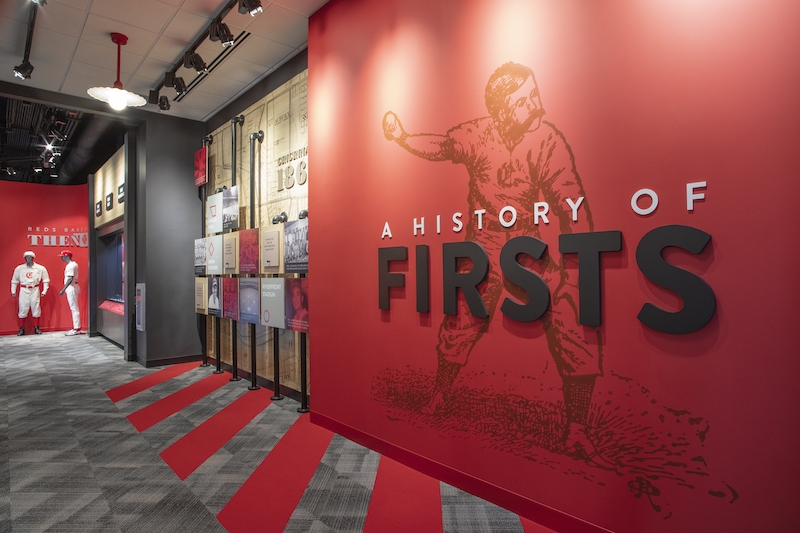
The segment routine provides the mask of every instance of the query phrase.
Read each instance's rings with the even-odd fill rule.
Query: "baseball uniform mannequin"
[[[72,316],[73,324],[73,328],[64,335],[72,336],[80,334],[81,327],[80,314],[78,303],[78,296],[79,292],[78,279],[79,271],[77,262],[72,260],[72,252],[68,250],[63,250],[60,255],[63,261],[66,263],[64,275],[64,286],[59,293],[61,295],[66,294]]]
[[[45,295],[49,288],[50,279],[46,268],[34,262],[35,254],[31,251],[26,251],[23,255],[25,263],[16,267],[12,276],[11,291],[12,297],[16,297],[19,286],[19,310],[18,319],[19,329],[18,336],[24,335],[24,322],[30,310],[34,318],[34,326],[35,334],[40,334],[40,318],[41,314],[40,297]],[[40,282],[44,286],[40,293]]]

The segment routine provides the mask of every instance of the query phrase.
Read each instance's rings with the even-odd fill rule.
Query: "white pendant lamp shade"
[[[118,33],[111,33],[111,40],[118,46],[117,69],[117,78],[113,87],[94,87],[87,90],[88,94],[96,99],[107,103],[114,109],[119,111],[129,107],[136,107],[144,105],[146,102],[145,98],[140,95],[125,90],[120,80],[120,64],[121,46],[126,44],[128,39],[125,35]]]

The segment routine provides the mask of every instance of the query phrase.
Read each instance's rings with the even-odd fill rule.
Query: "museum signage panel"
[[[261,317],[260,321],[261,325],[282,329],[286,327],[285,314],[285,299],[284,301],[285,282],[284,278],[261,278]]]
[[[310,182],[309,211],[316,221],[310,266],[315,315],[336,318],[314,322],[313,421],[560,532],[607,531],[619,533],[798,531],[800,521],[790,497],[800,460],[793,451],[800,436],[800,397],[793,393],[800,366],[793,347],[800,279],[796,275],[800,223],[785,212],[800,195],[796,90],[800,77],[795,32],[797,13],[790,2],[576,2],[332,0],[311,17],[309,28],[309,164],[326,170]]]
[[[223,263],[224,249],[223,236],[221,235],[205,237],[206,249],[206,273],[209,275],[219,275],[224,273]]]

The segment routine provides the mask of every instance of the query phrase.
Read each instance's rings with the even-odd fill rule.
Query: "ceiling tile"
[[[247,27],[247,31],[259,36],[287,45],[293,48],[297,48],[308,39],[308,20],[303,16],[273,4],[254,19],[253,23]]]
[[[214,17],[220,10],[225,3],[225,0],[185,0],[180,6],[181,9],[203,16],[210,18]],[[235,9],[230,13],[236,13],[236,9]]]
[[[5,31],[0,31],[0,43],[7,43],[9,46],[3,48],[2,54],[8,53],[21,56],[24,52],[26,36],[26,30],[27,26],[11,19],[0,17],[0,29],[5,29]]]
[[[149,80],[153,86],[164,77],[165,72],[171,69],[173,65],[169,63],[150,58],[146,58],[141,64],[134,74],[134,78],[141,78]]]
[[[255,79],[259,78],[267,69],[263,66],[241,60],[235,57],[235,51],[234,55],[230,56],[224,61],[214,70],[213,75],[244,82],[249,84]]]
[[[73,37],[43,29],[37,29],[32,43],[31,52],[31,62],[35,61],[39,56],[52,55],[57,57],[71,59],[78,43],[78,39]]]
[[[202,16],[183,10],[179,10],[163,33],[164,36],[193,43],[203,30],[210,24],[211,18]]]
[[[111,86],[116,78],[116,70],[107,69],[74,61],[70,65],[66,78],[60,92],[88,98],[87,89],[96,86]]]
[[[155,81],[148,77],[138,76],[134,76],[125,83],[124,88],[130,91],[147,97],[150,90],[154,89],[158,82],[158,80]],[[161,89],[161,94],[169,96],[171,98],[175,93],[171,88]]]
[[[207,93],[216,97],[230,97],[230,95],[235,94],[247,87],[248,83],[243,81],[235,80],[218,75],[216,72],[206,77],[197,87],[197,89],[191,91],[185,100],[188,100],[194,97],[197,92]]]
[[[163,36],[159,38],[148,57],[149,58],[170,63],[174,65],[178,59],[182,58],[185,51],[188,47],[190,43]]]
[[[301,15],[307,18],[309,17],[321,7],[329,0],[275,0],[274,4],[285,8]]]
[[[90,65],[95,65],[104,68],[110,68],[116,70],[116,66],[117,56],[115,48],[108,48],[83,40],[79,43],[73,60]],[[124,47],[121,54],[121,73],[128,74],[134,73],[144,59],[143,56],[129,53]]]
[[[180,6],[183,1],[184,0],[159,0],[160,2],[171,6],[176,6],[174,7]]]
[[[10,2],[4,1],[0,3],[0,17],[5,18],[24,23],[26,29],[30,14],[30,4],[27,2]]]
[[[255,35],[250,35],[242,44],[235,49],[234,53],[238,59],[246,61],[267,67],[271,67],[288,55],[294,52],[296,49]]]
[[[81,39],[116,51],[116,46],[111,39],[110,33],[115,32],[122,33],[128,37],[128,43],[121,48],[126,52],[145,57],[157,40],[158,34],[110,19],[96,15],[90,14],[87,20]]]
[[[45,29],[71,36],[72,37],[79,37],[84,27],[87,15],[85,11],[72,8],[64,4],[53,3],[45,5],[38,10],[36,21],[36,30]],[[36,39],[36,32],[34,32],[34,39]]]
[[[56,3],[64,4],[70,7],[84,11],[87,11],[91,3],[91,0],[49,0],[47,5],[51,5],[53,2]]]
[[[155,33],[160,33],[165,28],[177,11],[174,7],[167,5],[156,0],[141,0],[131,1],[109,0],[92,0],[91,13],[146,30]]]

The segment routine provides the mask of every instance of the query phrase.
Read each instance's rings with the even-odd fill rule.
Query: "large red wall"
[[[314,315],[330,318],[314,323],[311,369],[312,420],[563,532],[606,529],[620,533],[683,531],[784,532],[800,530],[800,508],[794,502],[800,469],[797,323],[800,298],[800,224],[793,211],[800,194],[800,68],[800,4],[790,0],[565,1],[445,0],[333,0],[311,18],[309,31],[310,165],[322,170],[309,185],[312,253],[309,269]],[[533,68],[546,114],[570,145],[597,231],[621,230],[623,250],[603,255],[603,375],[596,380],[589,427],[617,471],[607,470],[568,452],[554,437],[563,423],[562,385],[540,321],[522,324],[495,312],[493,321],[457,378],[454,398],[444,411],[426,414],[437,368],[437,335],[442,319],[442,243],[465,241],[465,234],[451,231],[450,215],[468,211],[468,174],[463,165],[424,160],[385,139],[381,124],[386,111],[395,112],[408,132],[444,134],[453,126],[487,115],[483,90],[495,69],[510,60]],[[654,228],[672,224],[695,227],[713,236],[699,256],[669,248],[664,255],[672,263],[704,279],[716,293],[716,312],[708,325],[693,333],[678,335],[655,332],[636,319],[645,302],[676,312],[683,304],[674,294],[648,281],[638,269],[635,254],[640,238]],[[410,260],[392,265],[406,276],[406,288],[392,290],[390,311],[378,309],[378,248],[407,245]],[[416,313],[414,246],[427,243],[431,250],[431,313]],[[631,195],[643,187],[657,191],[660,203],[653,215],[639,216],[630,208]],[[686,183],[706,181],[705,199],[686,211]],[[542,233],[551,254],[558,254],[557,223]],[[426,217],[428,232],[413,236],[413,218]],[[437,214],[442,216],[442,234],[431,230]],[[489,267],[497,273],[499,258],[493,253]],[[380,238],[387,221],[394,237]]]
[[[15,267],[24,262],[22,255],[28,249],[36,254],[36,262],[46,267],[50,276],[50,290],[41,300],[42,311],[41,326],[43,331],[65,331],[72,328],[72,319],[66,297],[58,294],[63,286],[65,264],[59,256],[62,249],[70,249],[79,265],[81,290],[79,305],[84,330],[88,322],[87,304],[88,264],[88,190],[86,185],[70,186],[45,185],[13,182],[0,180],[0,228],[0,272],[5,278],[6,289],[0,299],[0,334],[17,333],[17,299],[12,299],[10,293],[12,275]],[[43,238],[32,239],[31,235],[48,236],[47,244]],[[32,322],[28,317],[27,332],[32,333]]]

